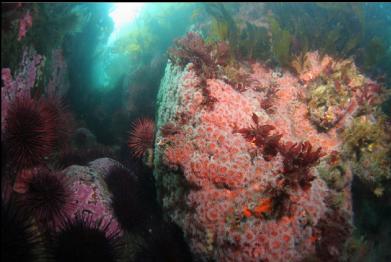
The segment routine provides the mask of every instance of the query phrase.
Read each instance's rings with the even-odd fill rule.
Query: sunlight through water
[[[144,4],[145,3],[113,3],[113,8],[109,15],[113,20],[115,25],[114,30],[109,39],[109,43],[115,40],[118,36],[119,32],[125,27],[129,25],[137,16],[142,8]]]

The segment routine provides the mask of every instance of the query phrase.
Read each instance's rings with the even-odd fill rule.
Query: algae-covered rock
[[[352,124],[343,132],[342,136],[344,140],[344,152],[347,158],[351,159],[353,171],[357,176],[372,188],[375,195],[382,196],[385,190],[391,190],[385,186],[390,183],[391,177],[391,149],[390,144],[391,140],[390,133],[390,127],[385,120],[385,116],[362,116],[353,120]]]

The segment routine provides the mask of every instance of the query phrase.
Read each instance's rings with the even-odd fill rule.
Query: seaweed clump
[[[330,64],[321,75],[310,84],[308,95],[308,107],[311,121],[320,129],[326,131],[335,126],[349,111],[353,105],[352,98],[354,97],[355,91],[361,88],[365,83],[364,76],[359,73],[352,60],[344,60],[340,62]]]
[[[246,72],[247,71],[239,67],[239,64],[231,63],[222,68],[222,69],[220,73],[222,80],[233,87],[236,90],[241,93],[245,91],[250,87],[252,83],[257,82],[257,81],[251,78],[250,74]]]
[[[317,164],[320,158],[326,154],[321,151],[321,148],[314,150],[310,142],[308,141],[299,143],[295,143],[289,142],[281,146],[280,147],[280,152],[284,157],[283,164],[284,166],[282,176],[279,180],[285,185],[289,186],[293,188],[298,188],[299,185],[303,190],[307,190],[311,187],[311,183],[316,177],[310,172],[310,168]]]
[[[288,30],[282,28],[280,24],[276,18],[272,16],[269,16],[269,20],[272,37],[271,44],[271,50],[274,57],[273,58],[282,66],[289,66],[289,64],[291,60],[290,48],[291,44],[291,36]]]
[[[183,67],[187,65],[188,63],[192,63],[195,70],[200,75],[204,73],[208,73],[213,74],[216,70],[218,65],[226,65],[226,58],[228,50],[229,52],[229,47],[223,42],[218,42],[211,44],[207,44],[201,36],[197,33],[193,32],[189,32],[184,38],[179,39],[175,41],[175,47],[170,49],[169,53],[169,57],[174,63],[179,65]],[[207,77],[211,75],[205,76]]]
[[[270,46],[267,27],[262,14],[264,10],[263,9],[262,4],[247,4],[243,6],[239,6],[223,4],[213,4],[209,3],[204,5],[206,13],[211,17],[211,21],[209,29],[207,33],[207,41],[216,41],[220,40],[229,43],[231,49],[230,53],[231,61],[235,58],[243,59],[253,61],[253,59],[262,59],[266,60],[270,55]],[[233,13],[237,13],[238,15],[233,16]],[[259,21],[255,22],[253,21],[258,19]]]
[[[320,176],[327,184],[329,188],[334,190],[338,192],[342,191],[348,184],[347,175],[346,177],[347,168],[346,163],[347,162],[343,161],[341,152],[336,151],[332,151],[319,166],[318,169]]]
[[[368,116],[362,116],[354,119],[350,127],[344,130],[342,135],[344,142],[343,150],[345,157],[351,160],[353,172],[364,182],[369,184],[376,196],[382,196],[387,187],[386,184],[390,182],[391,176],[391,149],[389,145],[391,141],[391,128],[385,117],[380,115],[377,119],[372,115]]]
[[[205,12],[212,17],[212,21],[210,30],[208,36],[208,40],[213,42],[214,41],[227,41],[232,48],[232,52],[238,51],[239,30],[235,21],[229,9],[225,7],[229,7],[223,4],[207,3],[209,4],[204,4]]]
[[[230,47],[225,41],[219,41],[212,43],[206,43],[199,33],[190,32],[183,38],[176,40],[175,45],[169,52],[169,57],[172,62],[177,65],[183,67],[190,63],[201,81],[199,85],[201,87],[204,99],[202,105],[206,107],[209,110],[213,110],[213,105],[217,100],[212,96],[207,88],[207,79],[218,78],[229,84],[236,90],[239,92],[244,92],[255,80],[251,79],[249,74],[236,63],[230,62]]]
[[[268,161],[272,160],[279,152],[284,157],[282,175],[279,179],[281,187],[289,187],[296,190],[299,187],[304,190],[311,188],[311,183],[316,177],[310,172],[310,168],[318,164],[318,160],[325,155],[321,147],[313,149],[312,144],[308,141],[297,143],[290,142],[284,143],[279,143],[283,135],[276,132],[270,133],[276,128],[271,125],[260,125],[258,116],[254,113],[253,114],[252,119],[255,125],[248,128],[234,128],[234,133],[240,133],[249,142],[254,144],[262,153],[264,160]]]

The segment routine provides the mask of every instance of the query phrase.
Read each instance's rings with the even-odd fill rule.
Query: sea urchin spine
[[[112,195],[111,200],[115,216],[123,229],[127,231],[131,231],[140,228],[143,223],[147,218],[147,209],[144,204],[139,189],[139,184],[136,176],[131,173],[130,171],[123,167],[119,166],[113,166],[105,178],[105,181]]]
[[[20,203],[43,225],[50,225],[55,226],[60,218],[67,214],[72,208],[72,196],[69,187],[68,179],[61,173],[51,171],[46,168],[41,167],[34,169],[30,178],[26,181],[27,187],[27,191],[21,196]]]
[[[15,262],[26,261],[41,261],[40,259],[46,258],[44,251],[43,239],[37,230],[28,214],[21,209],[16,203],[14,197],[10,197],[7,201],[2,197],[1,210],[1,261]]]
[[[54,147],[55,138],[54,121],[52,114],[50,114],[45,110],[42,102],[36,102],[35,100],[28,98],[22,98],[16,100],[9,108],[5,126],[5,140],[7,155],[15,170],[32,167],[38,164],[42,163],[43,159],[51,153]]]
[[[153,147],[155,125],[152,119],[146,118],[141,118],[132,124],[132,130],[129,137],[128,144],[129,148],[131,148],[134,158],[140,158],[144,155],[147,150]]]
[[[41,102],[43,105],[43,109],[46,113],[52,117],[53,121],[55,138],[56,146],[59,148],[65,148],[69,146],[70,137],[73,129],[74,129],[74,122],[72,114],[64,103],[61,97],[51,93],[50,92],[47,98],[42,98]]]

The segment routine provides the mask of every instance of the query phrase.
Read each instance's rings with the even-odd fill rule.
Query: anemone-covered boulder
[[[168,63],[158,96],[157,129],[154,157],[155,176],[159,199],[167,218],[177,223],[182,229],[193,253],[203,261],[211,259],[218,261],[300,261],[314,256],[331,260],[342,255],[344,242],[351,235],[352,223],[351,187],[352,175],[349,163],[342,161],[341,153],[343,141],[337,130],[348,123],[349,116],[339,119],[338,126],[331,126],[326,130],[319,130],[309,117],[309,104],[305,97],[311,87],[314,76],[305,81],[285,70],[277,74],[273,70],[259,63],[249,64],[241,63],[241,69],[247,73],[246,88],[238,88],[241,83],[232,86],[220,76],[210,79],[198,74],[191,63],[185,66]],[[337,217],[336,221],[330,221],[328,217]],[[345,113],[356,112],[355,107]],[[317,71],[327,70],[326,66]]]

